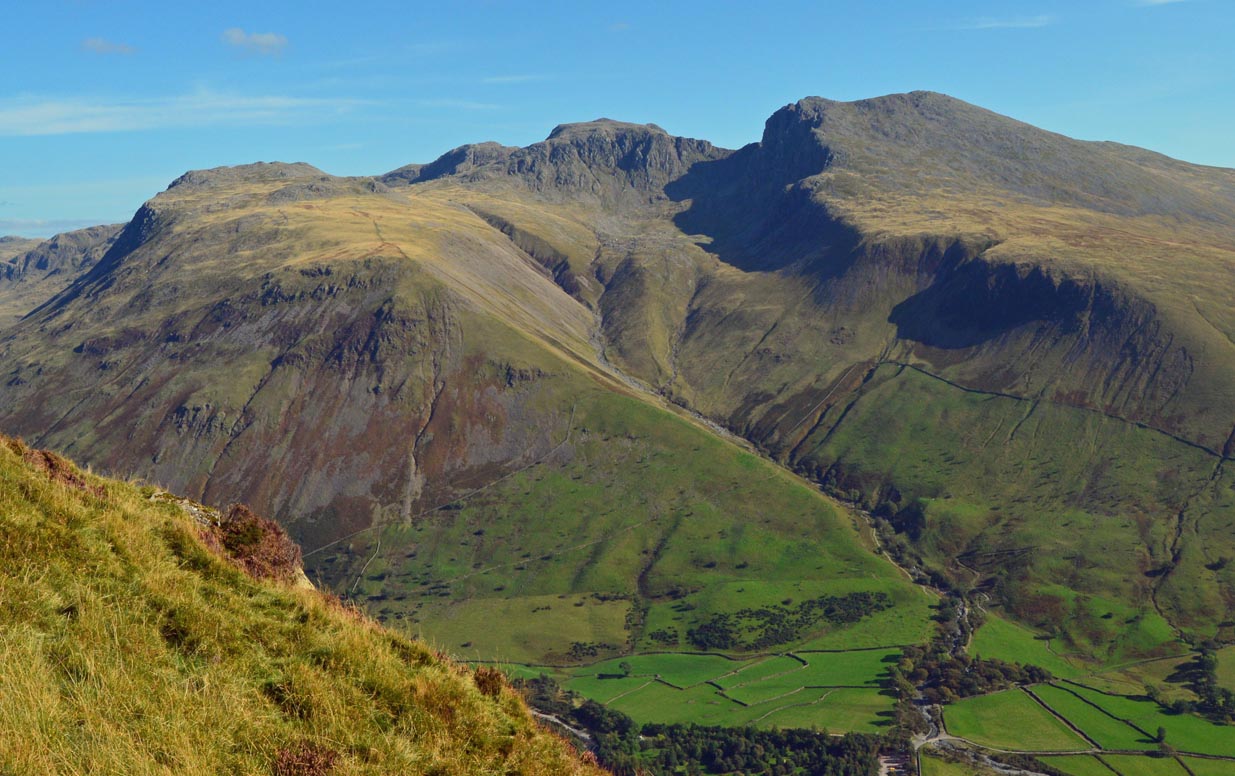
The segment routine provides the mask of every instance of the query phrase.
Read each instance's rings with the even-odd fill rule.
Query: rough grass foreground
[[[314,590],[286,583],[289,549],[263,520],[233,509],[204,541],[201,524],[177,503],[151,498],[153,491],[84,474],[64,460],[0,436],[0,758],[0,773],[257,774],[316,776],[323,774],[580,774],[601,772],[578,758],[564,742],[539,728],[517,696],[504,683],[447,661],[420,644],[390,632]],[[274,579],[257,580],[242,568]]]

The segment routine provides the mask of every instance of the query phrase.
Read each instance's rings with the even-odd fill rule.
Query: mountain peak
[[[1225,184],[1194,186],[1185,178],[1163,178],[1163,172],[1178,162],[1117,144],[1075,140],[938,92],[913,91],[848,102],[808,97],[779,109],[767,121],[761,147],[768,156],[810,161],[793,168],[805,178],[826,171],[849,174],[836,193],[867,200],[879,197],[948,192],[952,197],[969,198],[977,192],[1041,204],[1077,206],[1122,215],[1168,215],[1187,213],[1205,220],[1222,220],[1235,202],[1235,190]]]
[[[182,187],[211,187],[241,183],[274,182],[310,178],[316,178],[326,180],[336,178],[309,164],[302,162],[289,163],[281,162],[258,162],[235,166],[223,166],[200,170],[191,170],[182,175],[171,183],[168,188],[172,189]]]
[[[669,133],[656,124],[640,124],[620,121],[603,117],[591,121],[561,124],[557,125],[549,134],[547,140],[566,139],[583,136],[592,136],[599,135],[609,137],[615,137],[621,135],[630,135],[639,136],[658,135],[669,137]]]

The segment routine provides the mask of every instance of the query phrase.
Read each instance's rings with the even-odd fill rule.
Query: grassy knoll
[[[1073,755],[1071,756],[1048,756],[1039,758],[1045,763],[1072,776],[1115,776],[1113,771],[1095,757],[1088,755]]]
[[[1089,744],[1077,736],[1061,722],[1020,690],[1014,689],[988,695],[969,698],[947,707],[945,716],[948,732],[986,746],[1002,749],[1030,751],[1064,751],[1090,748]]]
[[[1068,720],[1105,749],[1129,749],[1154,750],[1158,746],[1145,733],[1105,713],[1063,687],[1041,685],[1033,688],[1033,692],[1054,711]]]
[[[0,773],[113,774],[321,773],[333,761],[332,774],[426,773],[461,774],[596,773],[578,760],[560,739],[542,732],[517,696],[487,674],[442,661],[430,648],[380,626],[308,587],[284,581],[258,580],[207,547],[202,526],[165,494],[83,474],[64,461],[0,438]],[[254,542],[274,535],[268,528],[254,528]],[[304,771],[297,763],[315,761],[322,770]],[[226,533],[221,545],[235,551]]]
[[[1188,776],[1188,771],[1173,757],[1157,757],[1130,755],[1120,755],[1104,754],[1099,757],[1121,776]]]
[[[1123,696],[1105,694],[1074,684],[1069,683],[1063,686],[1100,707],[1116,717],[1129,722],[1149,734],[1154,735],[1159,727],[1166,728],[1166,742],[1179,751],[1235,757],[1235,727],[1219,725],[1195,715],[1169,713],[1155,702]]]

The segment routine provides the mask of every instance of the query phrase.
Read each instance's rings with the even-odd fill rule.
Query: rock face
[[[611,119],[557,127],[545,141],[521,149],[481,143],[371,179],[334,178],[306,165],[257,165],[187,174],[145,206],[123,231],[80,251],[83,274],[3,335],[0,426],[95,464],[158,479],[209,501],[236,493],[316,546],[391,517],[404,519],[537,463],[570,432],[575,395],[597,388],[623,397],[642,386],[745,437],[769,456],[913,530],[914,551],[964,584],[985,585],[1027,622],[1060,625],[1084,650],[1125,650],[1111,622],[1137,620],[1149,634],[1180,628],[1212,636],[1235,610],[1228,598],[1235,542],[1216,523],[1233,509],[1235,481],[1226,464],[1235,440],[1235,171],[1193,166],[1128,146],[1070,140],[935,93],[911,93],[846,104],[809,97],[769,117],[762,140],[736,151]],[[1109,599],[1122,619],[1096,611]]]

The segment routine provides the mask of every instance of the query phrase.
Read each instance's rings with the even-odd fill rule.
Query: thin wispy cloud
[[[283,35],[276,33],[249,33],[240,28],[229,28],[222,33],[222,40],[232,46],[253,53],[264,55],[275,55],[281,53],[288,44],[288,39]]]
[[[85,51],[97,54],[110,55],[130,55],[137,51],[134,47],[124,43],[115,42],[99,37],[91,37],[82,41],[81,48]]]
[[[629,30],[633,27],[629,22],[616,22],[609,25],[608,29],[613,32],[624,32]]]
[[[951,29],[962,30],[1028,29],[1047,27],[1056,22],[1055,16],[1045,15],[1010,17],[1003,18],[987,17],[961,22],[951,26]]]
[[[510,75],[489,76],[481,79],[481,83],[494,85],[526,83],[546,80],[546,76],[530,74],[514,74]]]
[[[1136,0],[1135,5],[1146,7],[1168,5],[1186,2],[1189,0]]]
[[[68,98],[55,97],[0,100],[0,136],[26,136],[135,131],[216,125],[277,125],[318,121],[349,112],[372,101],[336,98],[307,98],[277,95],[242,95],[199,90],[190,94],[158,98],[104,98],[90,97]]]
[[[489,111],[496,110],[503,107],[497,104],[454,99],[427,99],[417,101],[417,105],[427,108],[436,108],[457,110],[478,111]]]
[[[14,235],[24,237],[49,237],[55,234],[105,223],[107,219],[74,218],[66,219],[12,219],[0,218],[0,235]]]

